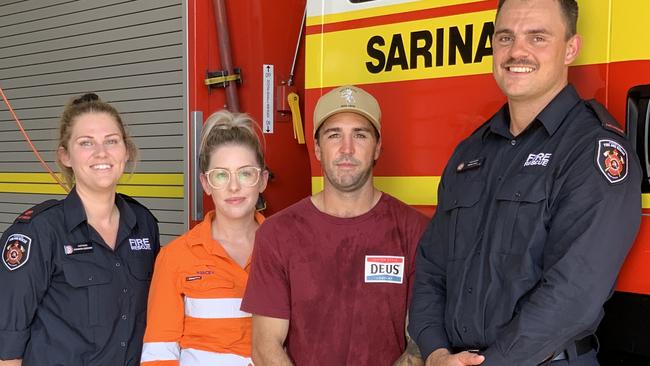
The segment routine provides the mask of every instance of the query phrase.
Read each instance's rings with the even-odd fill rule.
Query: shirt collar
[[[87,219],[83,205],[75,187],[73,187],[64,200],[63,206],[64,208],[64,221],[68,232],[72,231],[75,228]]]
[[[137,217],[135,213],[131,207],[126,201],[124,197],[120,194],[116,193],[115,198],[115,203],[120,213],[120,221],[126,223],[129,229],[133,229],[136,225],[137,221]]]
[[[553,135],[557,130],[565,119],[565,118],[570,111],[580,100],[578,93],[572,85],[568,84],[553,99],[539,114],[536,119],[540,121],[547,131],[549,135]]]
[[[191,239],[187,242],[190,247],[198,245],[202,245],[205,246],[208,252],[222,256],[227,257],[228,255],[221,245],[207,245],[213,242],[212,235],[212,222],[215,216],[215,211],[213,210],[206,214],[202,222],[196,225],[195,229],[190,231],[189,236]],[[255,219],[258,224],[262,224],[265,218],[261,213],[255,211]]]
[[[504,104],[491,119],[489,123],[489,128],[486,129],[483,137],[485,137],[487,132],[491,132],[506,138],[511,138],[513,137],[509,129],[509,122],[510,120],[508,106],[507,104]]]
[[[538,121],[543,125],[549,135],[553,135],[560,126],[569,112],[580,100],[578,93],[572,85],[568,84],[557,94],[545,108],[541,111],[533,122]],[[513,138],[509,128],[510,120],[508,104],[505,104],[491,119],[489,123],[489,128],[485,130],[483,138],[488,131],[497,134],[506,138]]]
[[[71,231],[82,223],[87,221],[87,218],[83,204],[76,190],[75,186],[63,201],[64,213],[64,220],[66,228],[69,232]],[[136,215],[121,195],[116,194],[115,199],[115,203],[120,213],[120,221],[126,223],[131,230],[136,225]]]

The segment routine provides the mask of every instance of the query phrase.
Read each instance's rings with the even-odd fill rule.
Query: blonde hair
[[[251,117],[245,113],[233,113],[227,110],[221,110],[208,117],[203,127],[201,138],[199,157],[199,166],[202,173],[208,170],[210,162],[210,156],[216,148],[226,145],[242,145],[247,147],[253,151],[258,165],[261,169],[266,169],[263,148],[255,128],[259,129],[259,127]]]
[[[76,119],[82,115],[88,113],[105,113],[112,117],[117,123],[127,150],[129,158],[129,162],[134,163],[137,159],[138,151],[136,146],[126,130],[123,122],[119,114],[115,108],[109,104],[103,101],[95,93],[87,93],[79,97],[70,100],[66,105],[60,119],[60,129],[58,147],[68,150],[68,145]],[[56,154],[56,162],[60,169],[64,179],[69,188],[73,187],[75,183],[74,174],[72,168],[66,166],[62,163],[58,154]]]

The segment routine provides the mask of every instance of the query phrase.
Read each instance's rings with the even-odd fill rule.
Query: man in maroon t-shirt
[[[426,217],[398,200],[376,189],[372,182],[373,168],[381,149],[380,108],[374,97],[358,87],[345,86],[334,89],[320,98],[314,112],[315,155],[321,163],[324,174],[324,188],[322,192],[306,198],[266,220],[257,232],[250,277],[241,308],[253,314],[253,360],[257,366],[274,365],[413,365],[422,364],[417,347],[405,337],[405,324],[414,270],[414,260],[418,241],[428,221]]]

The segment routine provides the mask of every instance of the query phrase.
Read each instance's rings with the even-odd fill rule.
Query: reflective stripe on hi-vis
[[[185,315],[194,318],[216,319],[237,318],[242,318],[251,317],[250,313],[240,311],[242,298],[230,298],[202,299],[185,297],[184,303],[185,305]]]
[[[188,349],[181,349],[180,366],[190,366],[213,365],[244,366],[249,366],[253,365],[252,359],[233,354],[228,354],[205,351],[188,348]]]
[[[164,361],[179,360],[180,356],[180,348],[178,342],[144,342],[143,347],[141,358],[141,362]]]

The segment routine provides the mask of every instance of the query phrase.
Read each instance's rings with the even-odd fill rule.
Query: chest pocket
[[[152,277],[153,271],[153,258],[127,258],[126,261],[131,275],[138,280],[150,282]]]
[[[76,303],[76,308],[83,313],[88,312],[88,317],[89,325],[96,325],[100,323],[100,317],[107,315],[102,313],[102,306],[109,300],[107,295],[111,292],[104,286],[111,283],[112,279],[112,273],[98,266],[91,263],[66,263],[62,265],[64,274],[65,282],[77,290],[69,298],[70,301]],[[83,309],[87,306],[87,310]]]
[[[183,279],[183,291],[186,296],[197,298],[211,298],[234,297],[241,297],[241,294],[234,296],[235,289],[235,285],[233,281],[228,279],[220,278],[214,275],[202,276],[201,279],[191,280],[187,281],[187,277]]]
[[[496,197],[498,208],[498,213],[495,219],[495,243],[499,243],[498,251],[509,254],[522,254],[532,249],[530,245],[534,244],[536,237],[545,237],[545,213],[547,194],[544,178],[533,174],[518,174],[501,185],[497,192]]]
[[[439,209],[445,212],[449,221],[449,225],[448,252],[451,259],[458,259],[465,258],[471,250],[474,244],[480,237],[481,233],[480,228],[481,212],[477,206],[485,187],[485,182],[481,180],[471,180],[455,185],[452,190],[447,191],[440,196]]]
[[[63,266],[64,276],[67,283],[75,288],[80,288],[89,286],[106,284],[110,282],[112,278],[112,273],[98,266],[88,263],[65,263]]]

